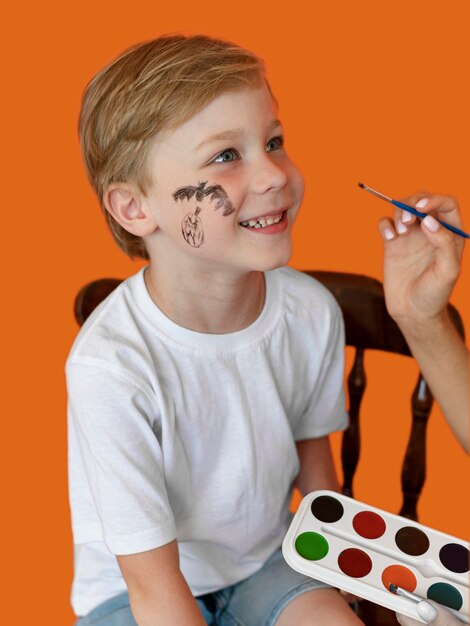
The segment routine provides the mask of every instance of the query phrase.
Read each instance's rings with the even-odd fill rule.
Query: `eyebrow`
[[[234,128],[236,129],[231,129],[217,133],[206,138],[200,143],[198,145],[196,149],[198,150],[205,145],[217,142],[224,141],[231,141],[235,140],[239,138],[244,134],[244,130],[240,128]],[[270,126],[270,131],[277,127],[282,125],[279,119],[275,119]]]

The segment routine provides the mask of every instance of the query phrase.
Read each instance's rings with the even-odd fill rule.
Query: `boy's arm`
[[[180,570],[177,542],[175,540],[167,544],[152,550],[135,554],[117,556],[117,560],[128,587],[131,609],[138,626],[206,626],[206,623],[190,590]]]
[[[320,438],[298,441],[296,444],[300,462],[300,471],[297,477],[295,485],[299,490],[303,496],[315,490],[322,489],[327,489],[340,492],[340,487],[337,478],[328,435]]]

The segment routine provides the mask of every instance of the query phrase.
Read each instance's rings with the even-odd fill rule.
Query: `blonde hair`
[[[144,195],[152,181],[147,166],[149,149],[155,134],[164,129],[173,129],[187,120],[223,92],[249,85],[260,84],[264,77],[263,62],[252,53],[232,43],[203,36],[172,35],[158,38],[131,48],[99,72],[89,83],[84,91],[79,121],[79,134],[83,157],[89,179],[98,197],[114,239],[124,252],[131,257],[149,258],[143,240],[127,231],[117,223],[104,206],[104,197],[111,184],[121,182],[133,182]]]

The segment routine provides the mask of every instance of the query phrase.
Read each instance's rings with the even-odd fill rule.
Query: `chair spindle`
[[[358,347],[355,352],[355,358],[348,379],[349,405],[349,416],[350,418],[349,427],[343,434],[341,453],[343,473],[343,485],[342,490],[345,495],[353,498],[353,481],[359,460],[360,452],[360,424],[359,420],[360,408],[367,381],[364,366],[364,350]]]
[[[403,503],[399,514],[405,517],[416,521],[418,519],[417,504],[426,478],[425,448],[427,424],[433,403],[433,397],[423,377],[420,374],[412,396],[412,422],[410,435],[402,468],[401,480],[403,496]]]

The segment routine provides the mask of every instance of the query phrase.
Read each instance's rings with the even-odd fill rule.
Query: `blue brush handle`
[[[412,207],[404,203],[395,200],[391,200],[391,203],[397,207],[414,215],[422,219],[427,216],[427,214],[419,211]],[[470,235],[466,233],[458,228],[439,219],[435,218],[441,225],[450,231],[461,236],[465,238],[470,238]]]

